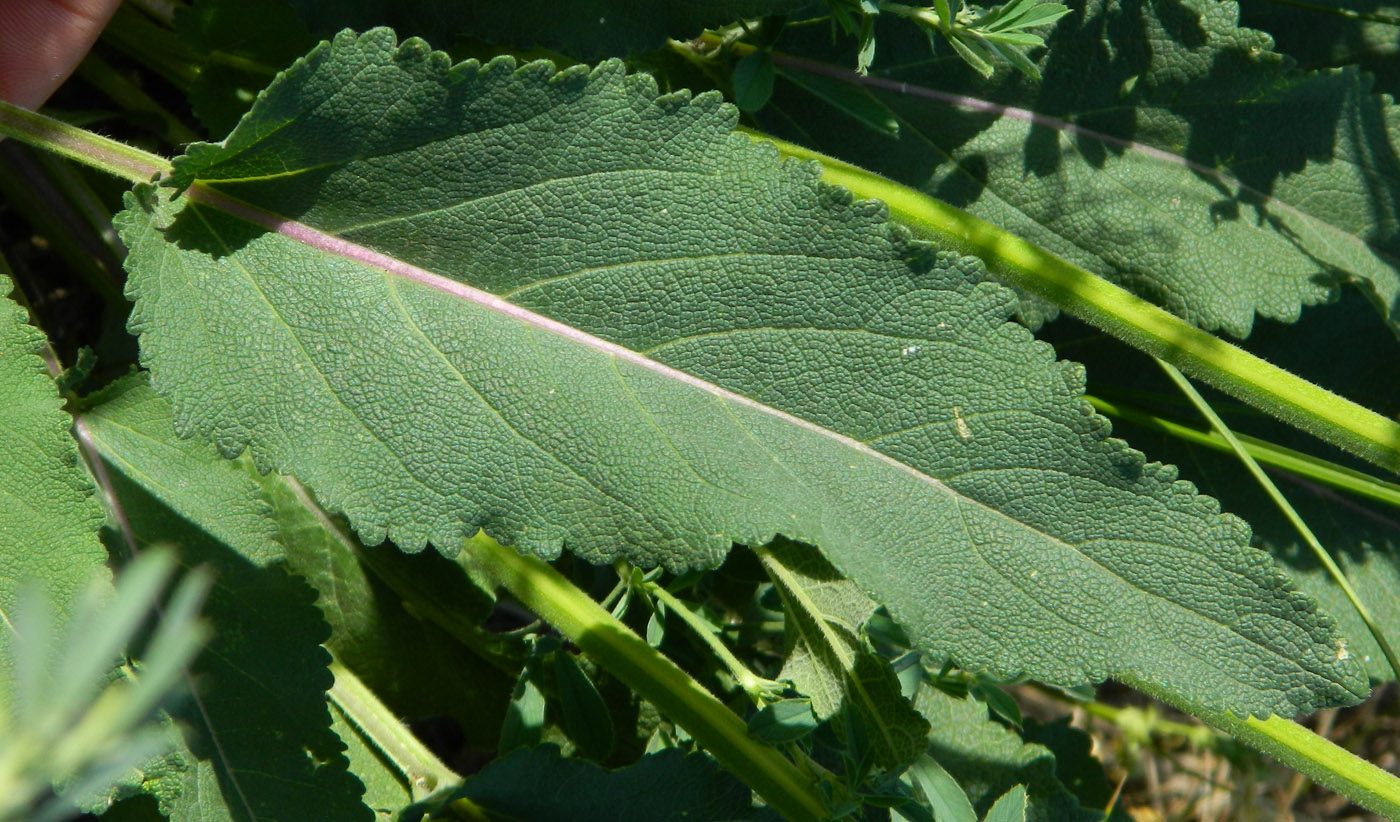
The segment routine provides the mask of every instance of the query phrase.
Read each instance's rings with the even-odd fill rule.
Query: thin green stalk
[[[334,677],[334,683],[327,695],[358,730],[408,779],[415,801],[423,801],[439,789],[460,784],[464,779],[434,755],[378,698],[359,678],[333,657],[329,668]],[[464,797],[452,801],[449,806],[454,816],[474,822],[490,822],[484,809]]]
[[[1394,507],[1400,507],[1400,485],[1380,480],[1358,471],[1248,435],[1236,434],[1238,440],[1252,457],[1260,463],[1317,483]],[[1112,400],[1086,394],[1087,399],[1096,410],[1112,418],[1122,420],[1163,433],[1186,442],[1224,452],[1232,451],[1228,441],[1217,432],[1204,430]]]
[[[171,165],[166,159],[32,111],[0,100],[0,135],[9,136],[40,149],[51,152],[104,172],[135,182],[147,182],[171,171]]]
[[[37,152],[16,144],[8,144],[0,152],[0,197],[28,220],[35,230],[49,241],[50,247],[109,308],[119,313],[125,313],[127,306],[120,287],[121,259],[105,232],[98,233],[90,222],[88,205],[96,198],[74,173],[73,167],[43,152]],[[101,213],[110,227],[110,213]]]
[[[741,129],[757,140],[771,142],[783,155],[821,163],[823,180],[849,188],[858,197],[884,200],[893,218],[923,237],[935,238],[953,249],[981,258],[996,278],[1047,299],[1067,312],[1277,418],[1392,471],[1400,472],[1400,424],[1320,387],[1197,328],[1149,302],[1010,233],[925,194],[855,166],[753,130]]]
[[[783,693],[784,685],[759,677],[738,659],[733,654],[719,639],[708,624],[697,615],[684,603],[658,583],[653,582],[646,585],[649,593],[665,604],[668,609],[675,613],[699,636],[728,670],[756,706],[763,707],[774,695]]]
[[[1213,429],[1229,443],[1231,449],[1249,471],[1257,484],[1263,489],[1312,551],[1334,582],[1342,591],[1377,643],[1396,676],[1400,678],[1400,663],[1383,632],[1342,571],[1300,516],[1211,406],[1175,367],[1158,359],[1158,364],[1183,393],[1209,422]]]
[[[786,819],[815,822],[828,815],[824,803],[813,782],[775,749],[749,736],[746,724],[670,660],[659,653],[546,563],[521,555],[481,534],[467,542],[464,549],[479,566],[543,619],[560,631],[603,667],[683,729]]]
[[[198,141],[200,137],[176,118],[172,113],[103,59],[95,52],[90,52],[78,66],[77,75],[126,111],[148,115],[160,121],[161,125],[158,136],[173,147]]]

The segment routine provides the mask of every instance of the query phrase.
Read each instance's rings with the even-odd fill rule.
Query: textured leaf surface
[[[694,819],[752,820],[772,818],[752,809],[749,789],[702,754],[687,756],[674,749],[642,757],[636,765],[609,772],[585,760],[563,758],[554,745],[520,750],[492,763],[465,783],[460,793],[485,809],[493,819],[568,819],[572,822],[665,822]]]
[[[863,638],[862,628],[878,606],[853,583],[844,579],[813,549],[779,539],[766,551],[763,561],[783,601],[788,623],[789,650],[778,678],[790,680],[796,689],[811,698],[812,712],[820,719],[827,719],[845,707],[860,714],[881,767],[895,768],[922,753],[927,743],[928,724],[901,695],[899,682],[890,666],[872,652]]]
[[[733,542],[763,544],[779,533],[820,547],[834,566],[887,606],[920,648],[971,667],[1071,683],[1109,675],[1154,681],[1200,701],[1244,710],[1293,712],[1365,692],[1360,670],[1338,657],[1332,625],[1247,543],[1248,528],[1117,440],[1079,398],[1083,375],[1006,319],[1015,297],[981,278],[974,262],[913,244],[886,223],[884,208],[816,183],[816,168],[778,161],[772,150],[730,133],[736,115],[713,96],[658,95],[649,77],[625,75],[618,63],[554,74],[548,65],[461,64],[383,31],[341,36],[284,74],[223,146],[197,145],[177,165],[177,180],[208,201],[237,197],[216,208],[142,188],[120,220],[132,271],[133,321],[157,387],[172,397],[179,429],[211,438],[229,455],[249,446],[257,463],[299,476],[330,508],[344,511],[368,544],[388,536],[410,551],[430,541],[450,551],[479,527],[523,550],[552,556],[564,544],[592,561],[623,557],[680,568],[717,564]]]
[[[1370,83],[1354,69],[1306,76],[1290,71],[1288,59],[1272,51],[1266,34],[1236,27],[1236,5],[1203,0],[1176,3],[1084,1],[1056,25],[1038,64],[1044,79],[1038,83],[1007,67],[985,83],[957,60],[928,60],[928,42],[908,24],[881,28],[876,96],[901,118],[900,141],[870,140],[866,129],[794,87],[778,88],[763,126],[915,186],[1150,298],[1204,328],[1246,336],[1256,314],[1291,321],[1304,306],[1329,299],[1340,280],[1357,280],[1388,319],[1400,306],[1396,204],[1400,188],[1394,144],[1400,121],[1394,106],[1370,92]],[[777,45],[850,66],[851,57],[831,57],[829,40],[811,34]]]
[[[427,37],[449,38],[466,34],[527,47],[542,45],[560,49],[578,59],[589,60],[660,48],[667,39],[697,37],[706,28],[726,25],[742,19],[789,11],[805,4],[808,0],[674,0],[670,2],[636,2],[632,0],[574,0],[564,3],[553,0],[477,0],[452,3],[430,0],[290,0],[315,32],[326,37],[345,27],[362,28],[387,24],[400,31]]]
[[[103,521],[103,510],[94,496],[92,481],[79,463],[77,448],[69,432],[71,421],[40,355],[43,334],[28,324],[27,312],[9,298],[12,281],[0,274],[0,625],[9,626],[20,588],[27,583],[41,584],[58,614],[67,615],[78,592],[97,574],[102,572],[108,556],[96,534]],[[0,655],[0,669],[8,670],[8,655]]]
[[[1350,654],[1361,662],[1373,680],[1386,681],[1395,678],[1375,641],[1339,587],[1233,454],[1197,446],[1136,424],[1123,423],[1120,434],[1181,466],[1183,473],[1253,525],[1254,544],[1270,552],[1295,582],[1336,618]],[[1386,414],[1400,409],[1400,387],[1392,377],[1400,365],[1400,353],[1391,336],[1360,298],[1353,295],[1336,304],[1318,308],[1291,327],[1264,326],[1248,343],[1255,353]],[[1273,481],[1336,560],[1394,647],[1400,636],[1400,511],[1276,471]],[[1083,357],[1096,384],[1113,385],[1135,397],[1130,403],[1198,428],[1208,424],[1180,393],[1144,356],[1116,345],[1103,345],[1098,331],[1070,322],[1055,327],[1051,336]],[[1275,424],[1215,393],[1208,396],[1231,428],[1277,444],[1348,464],[1347,458],[1281,424]],[[1369,356],[1338,358],[1340,350],[1371,351]],[[1350,464],[1364,473],[1368,466]]]
[[[214,568],[216,582],[202,613],[214,625],[214,637],[191,671],[198,699],[186,702],[177,716],[184,723],[187,769],[180,798],[169,815],[173,822],[247,822],[288,819],[350,822],[372,818],[360,799],[363,786],[347,771],[341,743],[333,732],[324,693],[331,683],[326,652],[320,646],[329,632],[314,603],[314,591],[282,567],[283,555],[269,507],[245,465],[221,460],[208,445],[175,437],[168,404],[135,380],[82,418],[111,472],[119,500],[139,544],[163,542],[179,545],[182,562]]]

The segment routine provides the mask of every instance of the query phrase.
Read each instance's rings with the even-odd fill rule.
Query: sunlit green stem
[[[463,779],[432,753],[378,698],[356,675],[333,658],[329,668],[334,677],[334,683],[327,695],[349,720],[408,780],[415,801],[423,801],[436,791],[461,783]],[[484,810],[466,798],[458,798],[449,803],[449,810],[455,817],[472,822],[488,822],[489,818]]]
[[[667,608],[679,616],[711,650],[734,678],[742,689],[758,707],[762,707],[785,688],[779,683],[758,677],[723,644],[712,628],[683,602],[657,582],[647,583],[647,591],[665,604]]]
[[[774,144],[783,155],[820,162],[823,180],[846,187],[859,197],[884,200],[893,218],[921,236],[935,238],[947,247],[981,258],[996,278],[1045,298],[1067,312],[1277,418],[1393,471],[1400,472],[1400,424],[1339,396],[1201,330],[1141,298],[1010,233],[932,197],[852,165],[752,130],[750,136]]]
[[[59,155],[104,172],[136,182],[149,181],[172,170],[170,163],[163,158],[29,110],[0,101],[0,135],[9,136],[36,147]]]
[[[1278,716],[1242,718],[1232,713],[1214,710],[1179,700],[1169,700],[1177,707],[1246,744],[1278,760],[1373,812],[1390,819],[1400,819],[1400,778],[1351,753],[1293,721]]]
[[[1330,487],[1394,507],[1400,507],[1400,485],[1384,481],[1355,470],[1257,438],[1237,433],[1236,437],[1248,453],[1261,464]],[[1232,451],[1230,443],[1214,430],[1202,430],[1121,402],[1096,396],[1085,395],[1095,409],[1111,418],[1123,420],[1170,436],[1186,442],[1224,452]]]
[[[465,550],[480,567],[608,671],[682,728],[786,819],[814,822],[827,816],[824,802],[810,779],[775,749],[749,736],[745,723],[671,661],[659,653],[546,563],[521,555],[482,534],[466,542]]]
[[[1392,670],[1400,678],[1400,665],[1385,635],[1342,571],[1298,513],[1210,405],[1175,367],[1158,359],[1157,363],[1207,420],[1215,431],[1223,437],[1260,487],[1264,490],[1309,547],[1332,579],[1340,588],[1379,646]]]

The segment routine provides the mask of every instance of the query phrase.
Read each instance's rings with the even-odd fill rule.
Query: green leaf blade
[[[179,545],[182,562],[212,567],[216,579],[203,612],[214,628],[214,639],[190,670],[195,695],[172,713],[183,722],[182,781],[179,798],[169,800],[171,822],[235,822],[271,817],[342,822],[372,818],[360,799],[364,788],[347,770],[341,742],[334,732],[325,693],[331,684],[328,655],[320,646],[330,632],[314,604],[314,593],[304,581],[288,573],[270,507],[245,466],[222,460],[204,443],[175,437],[169,405],[136,378],[112,388],[82,420],[108,467],[115,492],[137,543],[164,542]]]
[[[1163,468],[1122,447],[1079,398],[1083,374],[1006,321],[1015,296],[983,280],[976,263],[913,243],[886,223],[884,209],[815,182],[815,168],[779,163],[772,151],[729,133],[735,114],[712,96],[658,95],[649,78],[625,75],[618,64],[560,72],[501,61],[448,69],[446,58],[379,31],[319,48],[267,92],[224,146],[196,146],[176,167],[187,198],[138,192],[120,227],[133,252],[134,321],[157,387],[173,396],[178,426],[305,481],[331,509],[344,511],[368,544],[387,537],[410,550],[430,541],[449,551],[480,527],[526,551],[553,556],[564,544],[586,558],[694,568],[716,564],[734,542],[759,545],[779,534],[820,546],[837,568],[887,605],[921,649],[1008,677],[1022,673],[1058,683],[1143,674],[1201,699],[1247,711],[1295,711],[1364,692],[1355,664],[1336,659],[1331,625],[1247,543],[1247,529]],[[412,174],[433,172],[431,187],[405,186]],[[390,117],[367,114],[393,98]]]
[[[0,408],[5,409],[0,427],[0,614],[12,614],[21,585],[29,581],[41,584],[56,608],[61,625],[75,605],[77,596],[107,561],[107,553],[96,536],[104,517],[90,478],[80,464],[77,447],[69,433],[71,422],[39,352],[44,344],[43,334],[29,324],[26,310],[8,298],[13,283],[0,274]]]

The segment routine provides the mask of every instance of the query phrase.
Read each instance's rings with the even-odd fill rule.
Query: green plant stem
[[[1099,702],[1089,702],[1077,705],[1088,714],[1111,723],[1120,729],[1130,739],[1135,736],[1141,740],[1163,735],[1183,738],[1198,748],[1212,747],[1217,739],[1224,738],[1208,726],[1164,719],[1156,709],[1154,703],[1149,703],[1147,708],[1122,708]]]
[[[939,240],[946,247],[981,258],[995,278],[1050,300],[1060,308],[1140,350],[1157,357],[1267,413],[1392,471],[1400,472],[1400,424],[1341,397],[1199,329],[1147,301],[1012,234],[923,193],[847,163],[749,129],[740,129],[755,139],[771,143],[785,156],[820,162],[824,181],[845,187],[859,197],[884,200],[895,219],[923,237]]]
[[[0,101],[0,135],[9,136],[36,147],[59,155],[96,169],[137,183],[150,181],[171,171],[171,164],[163,158],[32,111]]]
[[[160,122],[161,128],[156,134],[173,147],[200,140],[198,135],[182,123],[168,110],[94,52],[90,52],[79,65],[76,74],[126,111],[153,117]]]
[[[1228,712],[1217,712],[1195,706],[1189,712],[1208,724],[1269,755],[1365,808],[1388,819],[1400,819],[1400,778],[1351,753],[1293,721],[1278,716],[1241,718]]]
[[[1309,547],[1335,583],[1342,591],[1377,643],[1394,673],[1400,678],[1400,663],[1383,632],[1340,568],[1300,516],[1211,406],[1175,367],[1158,359],[1158,363],[1167,375],[1208,421],[1213,429],[1229,443],[1231,449]]]
[[[1236,433],[1235,437],[1252,457],[1260,463],[1317,483],[1394,507],[1400,507],[1400,486],[1313,456],[1246,435]],[[1087,399],[1096,410],[1112,418],[1126,421],[1193,444],[1224,452],[1232,451],[1228,441],[1214,430],[1204,430],[1113,400],[1086,394]]]
[[[707,623],[697,615],[683,602],[657,582],[647,583],[648,592],[666,605],[672,612],[676,613],[711,650],[734,678],[756,706],[763,707],[774,692],[781,693],[783,687],[778,683],[759,677],[750,670],[727,648]]]
[[[357,676],[333,657],[329,668],[334,677],[334,683],[327,695],[350,721],[409,781],[415,801],[423,801],[436,791],[462,782],[463,778],[441,761],[407,728],[397,718]],[[485,810],[465,798],[457,798],[449,804],[450,811],[459,818],[476,822],[490,822]]]
[[[464,545],[472,560],[534,612],[561,632],[603,667],[682,728],[788,821],[815,822],[827,816],[825,804],[809,778],[775,749],[749,736],[744,722],[672,662],[659,653],[546,563],[531,557],[525,557],[481,534]]]

